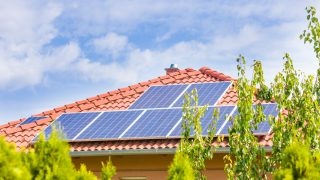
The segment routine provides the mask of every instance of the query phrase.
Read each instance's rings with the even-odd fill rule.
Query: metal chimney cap
[[[178,68],[178,65],[176,64],[172,64],[171,63],[170,68]]]

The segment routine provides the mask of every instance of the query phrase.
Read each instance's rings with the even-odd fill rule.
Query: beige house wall
[[[149,180],[163,180],[167,178],[167,173],[168,167],[172,161],[174,155],[170,154],[164,154],[162,155],[120,155],[112,156],[112,163],[116,166],[117,170],[117,174],[114,179],[118,180],[124,177],[144,177]],[[223,168],[224,170],[223,156],[226,154],[215,154],[213,159],[206,162],[206,170],[205,174],[207,175],[208,179],[226,179],[226,177]],[[100,176],[101,168],[101,162],[105,162],[108,160],[108,156],[93,156],[89,157],[73,157],[73,161],[77,168],[79,167],[81,163],[86,164],[87,168],[92,171],[98,176]]]

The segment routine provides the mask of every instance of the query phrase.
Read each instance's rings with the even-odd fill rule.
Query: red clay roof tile
[[[168,75],[160,76],[151,80],[142,82],[126,87],[94,96],[90,98],[78,101],[74,103],[63,106],[47,111],[40,113],[40,115],[45,115],[50,117],[43,119],[19,127],[14,127],[20,123],[23,119],[5,124],[0,126],[0,134],[5,135],[8,141],[16,143],[18,148],[27,147],[32,139],[64,111],[69,112],[78,112],[92,110],[100,111],[107,110],[127,109],[150,85],[160,85],[182,83],[210,82],[219,81],[234,80],[231,77],[218,72],[207,67],[203,67],[198,70],[196,70],[189,68],[170,73]],[[179,139],[172,139],[145,140],[127,140],[111,141],[89,142],[71,142],[71,151],[93,151],[122,149],[154,149],[177,148],[179,144]],[[234,88],[230,88],[218,103],[221,104],[235,104],[237,101],[237,94]],[[273,137],[269,135],[260,140],[262,144],[268,146],[272,145],[271,138]],[[215,142],[217,146],[224,147],[228,146],[228,142],[226,140],[219,143]]]

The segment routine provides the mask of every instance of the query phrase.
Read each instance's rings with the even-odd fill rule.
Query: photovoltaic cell
[[[54,126],[62,131],[65,136],[66,140],[71,140],[93,120],[101,113],[99,112],[90,112],[86,113],[79,113],[63,114],[49,126],[46,128],[44,132],[46,137],[50,135],[52,131],[52,127]]]
[[[77,140],[88,139],[92,139],[92,140],[96,139],[117,138],[129,127],[129,125],[144,111],[140,110],[137,110],[133,111],[121,111],[105,112],[98,118],[84,131],[75,139]]]
[[[269,132],[271,128],[270,124],[269,123],[268,119],[270,115],[274,117],[277,117],[278,113],[277,109],[277,105],[275,104],[266,104],[262,105],[264,109],[264,114],[265,114],[267,119],[265,120],[267,121],[264,121],[258,124],[258,128],[257,130],[253,130],[253,133],[256,134],[265,134]]]
[[[19,124],[20,125],[28,124],[35,121],[46,118],[45,116],[37,117],[32,116],[28,118]]]
[[[123,138],[139,138],[160,137],[165,137],[179,120],[181,119],[182,115],[182,110],[180,109],[158,109],[154,110],[150,110],[146,111],[134,125],[124,134]]]
[[[206,112],[204,116],[201,120],[202,130],[202,134],[204,135],[208,135],[208,131],[210,130],[210,125],[212,122],[212,117],[214,110],[218,111],[219,113],[219,115],[216,124],[216,132],[219,130],[226,120],[227,116],[231,115],[232,111],[234,110],[235,106],[222,106],[218,107],[209,107],[207,112]],[[182,131],[181,123],[179,123],[179,125],[174,129],[170,135],[170,136],[174,137],[181,136],[181,129]],[[192,129],[191,135],[193,134],[193,130]]]
[[[211,105],[215,105],[216,103],[223,94],[227,89],[230,86],[231,82],[215,82],[213,83],[209,83],[193,84],[188,88],[186,92],[190,93],[193,89],[196,89],[198,93],[198,105],[202,106],[207,104]],[[184,98],[183,96],[179,98],[179,100],[172,106],[175,107],[182,107],[184,102]]]
[[[166,108],[170,106],[179,96],[185,89],[188,85],[167,85],[165,86],[153,86],[148,89],[129,109],[136,109],[155,108]]]
[[[275,117],[278,115],[277,105],[274,103],[270,104],[262,104],[264,110],[263,110],[266,117],[266,118],[268,118],[269,115],[271,115]],[[258,129],[254,130],[253,131],[254,134],[266,134],[270,131],[271,127],[267,119],[266,120],[258,124]],[[223,128],[219,134],[227,135],[228,133],[228,128],[232,126],[232,122],[230,121],[228,121]],[[232,116],[232,120],[237,114],[238,116],[238,110],[236,110]]]

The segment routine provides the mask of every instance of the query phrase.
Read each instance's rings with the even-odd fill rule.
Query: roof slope
[[[106,110],[112,110],[127,109],[146,89],[152,85],[182,84],[191,83],[225,81],[235,80],[229,76],[206,67],[203,67],[198,70],[196,70],[189,68],[181,70],[177,70],[174,72],[167,72],[167,75],[162,76],[143,82],[101,94],[47,111],[34,115],[35,116],[47,116],[48,118],[43,119],[24,125],[16,126],[25,119],[16,120],[0,126],[0,135],[4,135],[7,141],[15,143],[18,148],[27,147],[32,139],[62,113],[69,112],[101,111]],[[83,142],[71,143],[72,151],[85,151],[108,150],[137,149],[150,149],[173,148],[177,147],[178,141],[174,139],[164,139],[162,140],[130,140],[112,141],[90,142]],[[219,104],[227,104],[231,105],[237,103],[237,92],[231,87],[222,98],[219,102]],[[264,137],[261,140],[262,145],[271,145],[268,137]],[[221,146],[226,146],[227,143],[221,143]]]

